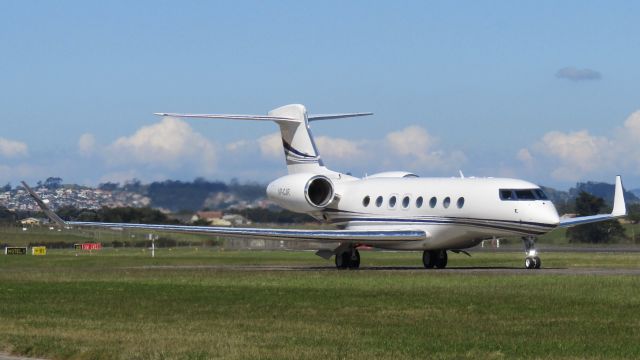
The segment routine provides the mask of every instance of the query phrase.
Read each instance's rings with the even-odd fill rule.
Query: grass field
[[[533,270],[510,274],[420,270],[420,253],[362,252],[363,266],[377,266],[379,270],[336,271],[329,263],[308,252],[226,252],[195,248],[175,250],[161,249],[153,259],[143,250],[107,250],[89,255],[66,250],[54,251],[45,257],[0,256],[0,349],[18,354],[65,359],[227,359],[372,358],[389,359],[408,358],[475,359],[528,358],[601,358],[640,358],[640,278],[636,276],[555,275]],[[545,253],[543,259],[545,267],[566,268],[602,267],[640,269],[640,254],[593,254]],[[522,267],[521,253],[476,253],[471,259],[463,255],[450,255],[450,267]],[[288,271],[255,269],[248,265],[304,266],[298,270]],[[384,270],[386,266],[405,266],[397,270]]]

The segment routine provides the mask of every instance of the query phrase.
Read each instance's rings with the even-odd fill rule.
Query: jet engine
[[[324,209],[334,198],[334,185],[328,177],[322,175],[302,173],[285,176],[277,179],[269,184],[267,188],[267,197],[282,207],[295,212],[301,212],[305,213],[312,212]]]

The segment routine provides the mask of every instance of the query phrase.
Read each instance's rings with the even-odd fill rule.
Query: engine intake
[[[307,181],[307,187],[305,191],[305,194],[309,203],[317,207],[322,208],[326,207],[333,199],[334,195],[333,185],[329,179],[323,176],[316,176]]]
[[[335,195],[334,190],[334,186],[330,179],[323,175],[302,173],[289,175],[277,179],[268,185],[267,190],[268,197],[282,207],[295,212],[311,212],[321,210],[333,201]]]

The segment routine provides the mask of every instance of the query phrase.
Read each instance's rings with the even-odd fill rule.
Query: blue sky
[[[266,123],[164,119],[153,116],[153,112],[260,113],[288,103],[303,103],[314,113],[374,111],[373,117],[317,123],[312,126],[327,165],[358,175],[405,168],[425,176],[454,176],[460,168],[468,175],[518,177],[563,188],[584,180],[613,181],[614,174],[623,174],[627,188],[640,187],[640,36],[640,2],[543,1],[527,2],[430,1],[372,2],[232,1],[74,2],[9,1],[0,3],[0,183],[39,180],[53,175],[84,184],[135,177],[143,180],[208,178],[268,181],[286,172],[282,155],[274,145],[275,125]]]

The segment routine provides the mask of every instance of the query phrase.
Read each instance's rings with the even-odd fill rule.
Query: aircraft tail
[[[272,110],[266,115],[198,114],[155,113],[156,115],[189,118],[214,118],[240,120],[267,120],[276,122],[280,128],[283,148],[289,174],[304,173],[326,174],[331,172],[324,165],[313,138],[309,124],[310,121],[363,116],[372,115],[372,113],[356,113],[336,114],[308,115],[305,106],[298,104],[291,104]]]

